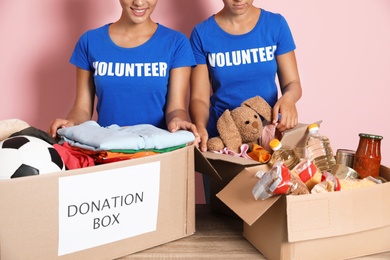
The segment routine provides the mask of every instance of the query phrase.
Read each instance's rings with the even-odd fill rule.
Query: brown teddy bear
[[[235,108],[231,111],[226,109],[217,121],[217,129],[220,135],[221,136],[210,138],[207,143],[207,147],[209,151],[219,151],[225,148],[227,148],[237,153],[240,152],[240,148],[242,144],[249,144],[249,152],[251,149],[253,144],[259,144],[263,129],[263,124],[261,116],[270,123],[272,119],[272,108],[264,99],[259,96],[255,96],[243,102],[240,107]]]

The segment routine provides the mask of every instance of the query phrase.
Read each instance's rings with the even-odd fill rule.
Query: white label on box
[[[160,162],[144,164],[73,176],[59,178],[59,241],[58,252],[59,256],[102,245],[108,243],[135,236],[156,230],[157,221],[160,183]]]

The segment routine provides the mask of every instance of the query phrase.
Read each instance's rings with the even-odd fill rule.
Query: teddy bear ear
[[[272,120],[272,108],[263,98],[259,96],[255,96],[243,102],[241,105],[249,107],[256,111],[259,114],[266,120],[269,122],[273,121]]]
[[[217,122],[217,128],[220,135],[220,137],[224,143],[226,147],[236,152],[239,152],[240,147],[242,144],[242,139],[237,127],[233,119],[229,110],[225,110],[225,111],[219,118]]]

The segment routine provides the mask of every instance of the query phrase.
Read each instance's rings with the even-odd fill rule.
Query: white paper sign
[[[59,178],[59,243],[58,252],[59,256],[102,245],[108,243],[135,236],[156,230],[158,210],[160,179],[160,162],[154,162],[145,164],[73,176]]]

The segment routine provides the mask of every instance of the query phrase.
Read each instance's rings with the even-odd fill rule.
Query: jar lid
[[[355,150],[345,149],[337,149],[337,150],[336,154],[340,154],[348,156],[354,156],[356,152]]]
[[[383,138],[382,136],[370,134],[360,133],[359,136],[365,138],[377,139],[382,140]]]

